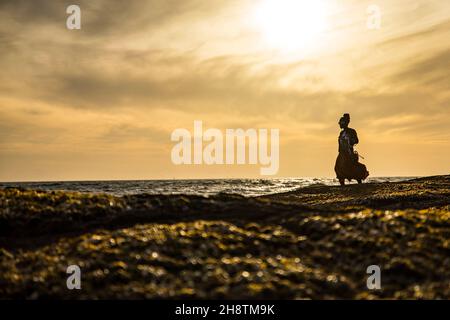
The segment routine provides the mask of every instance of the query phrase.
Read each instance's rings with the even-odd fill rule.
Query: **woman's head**
[[[348,125],[350,121],[350,115],[347,113],[346,113],[340,118],[339,123],[340,128],[344,128],[348,127]]]

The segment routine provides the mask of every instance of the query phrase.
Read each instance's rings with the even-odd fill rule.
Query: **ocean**
[[[314,185],[339,185],[338,180],[331,178],[277,178],[275,179],[212,179],[190,180],[132,180],[120,181],[116,180],[112,181],[72,181],[50,182],[0,182],[0,187],[17,187],[50,191],[58,190],[82,192],[85,193],[105,193],[119,196],[133,194],[178,194],[201,195],[207,196],[222,193],[237,194],[248,197],[292,191],[304,187]],[[374,177],[369,179],[365,182],[394,182],[408,180],[415,177]]]

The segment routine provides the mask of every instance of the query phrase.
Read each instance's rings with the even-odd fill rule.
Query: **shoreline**
[[[91,194],[56,191],[49,192],[9,188],[0,190],[0,298],[50,298],[75,299],[98,298],[214,298],[285,299],[308,298],[316,299],[427,298],[450,298],[450,176],[433,176],[398,182],[340,186],[311,186],[288,192],[255,197],[221,194],[207,197],[187,195],[151,195],[141,194],[118,197],[104,194]],[[81,265],[83,290],[67,291],[65,268],[71,264]],[[382,271],[382,289],[374,291],[366,288],[366,267],[378,263]]]
[[[321,186],[336,186],[340,184],[336,178],[321,178],[304,177],[300,178],[242,179],[210,179],[186,180],[182,179],[176,180],[114,180],[108,181],[104,180],[94,181],[53,181],[31,182],[8,182],[0,183],[0,189],[5,188],[13,188],[46,191],[80,192],[87,194],[107,194],[115,196],[147,194],[158,195],[188,195],[211,196],[221,194],[235,194],[247,197],[253,197],[278,194],[292,191],[296,191],[301,188],[318,185]],[[397,182],[401,182],[411,180],[419,177],[369,177],[364,183]],[[356,184],[355,180],[350,184]]]

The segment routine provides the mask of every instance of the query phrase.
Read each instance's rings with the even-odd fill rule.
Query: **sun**
[[[261,5],[256,9],[254,18],[258,28],[269,45],[277,49],[290,52],[308,48],[315,43],[322,32],[326,29],[327,23],[327,8],[325,0],[262,0]]]

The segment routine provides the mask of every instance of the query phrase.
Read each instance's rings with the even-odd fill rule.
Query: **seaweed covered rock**
[[[209,197],[140,195],[119,197],[65,192],[49,192],[8,188],[0,191],[0,298],[47,298],[78,299],[103,298],[160,298],[329,299],[342,298],[351,299],[396,298],[400,299],[431,298],[450,299],[450,180],[448,175],[396,183],[351,185],[344,188],[315,186],[283,194],[253,198],[225,195]],[[382,273],[382,290],[368,290],[366,284],[368,265],[378,265]],[[68,290],[66,286],[68,265],[78,265],[81,270],[82,290]]]

